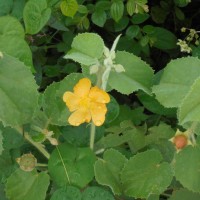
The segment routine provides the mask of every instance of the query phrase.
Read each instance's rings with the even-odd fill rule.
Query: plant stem
[[[16,128],[17,132],[22,135],[24,135],[24,138],[36,148],[48,159],[50,158],[50,155],[41,143],[34,142],[27,132],[23,132],[23,129],[21,128]]]
[[[196,140],[194,134],[194,132],[198,124],[198,122],[193,122],[190,128],[187,130],[188,136],[189,137],[191,138],[193,144],[196,145]]]
[[[90,147],[93,151],[94,146],[95,136],[95,131],[96,127],[95,127],[94,123],[91,123],[90,137]]]

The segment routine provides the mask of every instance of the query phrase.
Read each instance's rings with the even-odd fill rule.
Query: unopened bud
[[[30,153],[29,154],[25,154],[18,158],[16,160],[20,167],[23,171],[32,171],[35,167],[37,163],[37,159]]]

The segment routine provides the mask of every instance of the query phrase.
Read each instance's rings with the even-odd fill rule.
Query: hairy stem
[[[34,142],[27,132],[23,132],[23,129],[21,128],[17,128],[15,129],[19,132],[17,133],[24,135],[24,138],[36,148],[48,159],[50,158],[50,155],[41,143]]]
[[[93,151],[94,147],[95,135],[95,131],[96,127],[95,127],[94,123],[91,123],[90,137],[90,147]]]

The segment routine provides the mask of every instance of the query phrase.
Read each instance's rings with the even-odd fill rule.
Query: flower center
[[[91,99],[87,97],[85,97],[81,99],[79,103],[79,105],[82,109],[83,107],[87,109],[91,106],[90,105]]]

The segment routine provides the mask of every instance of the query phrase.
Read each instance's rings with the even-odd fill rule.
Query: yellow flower
[[[70,116],[68,120],[69,123],[74,126],[78,126],[83,123],[86,122],[90,122],[92,118],[93,123],[97,126],[101,126],[104,123],[105,119],[105,115],[107,111],[106,104],[110,102],[110,98],[108,94],[104,91],[96,86],[95,87],[91,87],[91,81],[87,78],[83,78],[74,86],[73,91],[75,92],[71,92],[69,91],[65,92],[63,96],[63,100],[66,104],[70,111],[71,112],[73,112]]]

